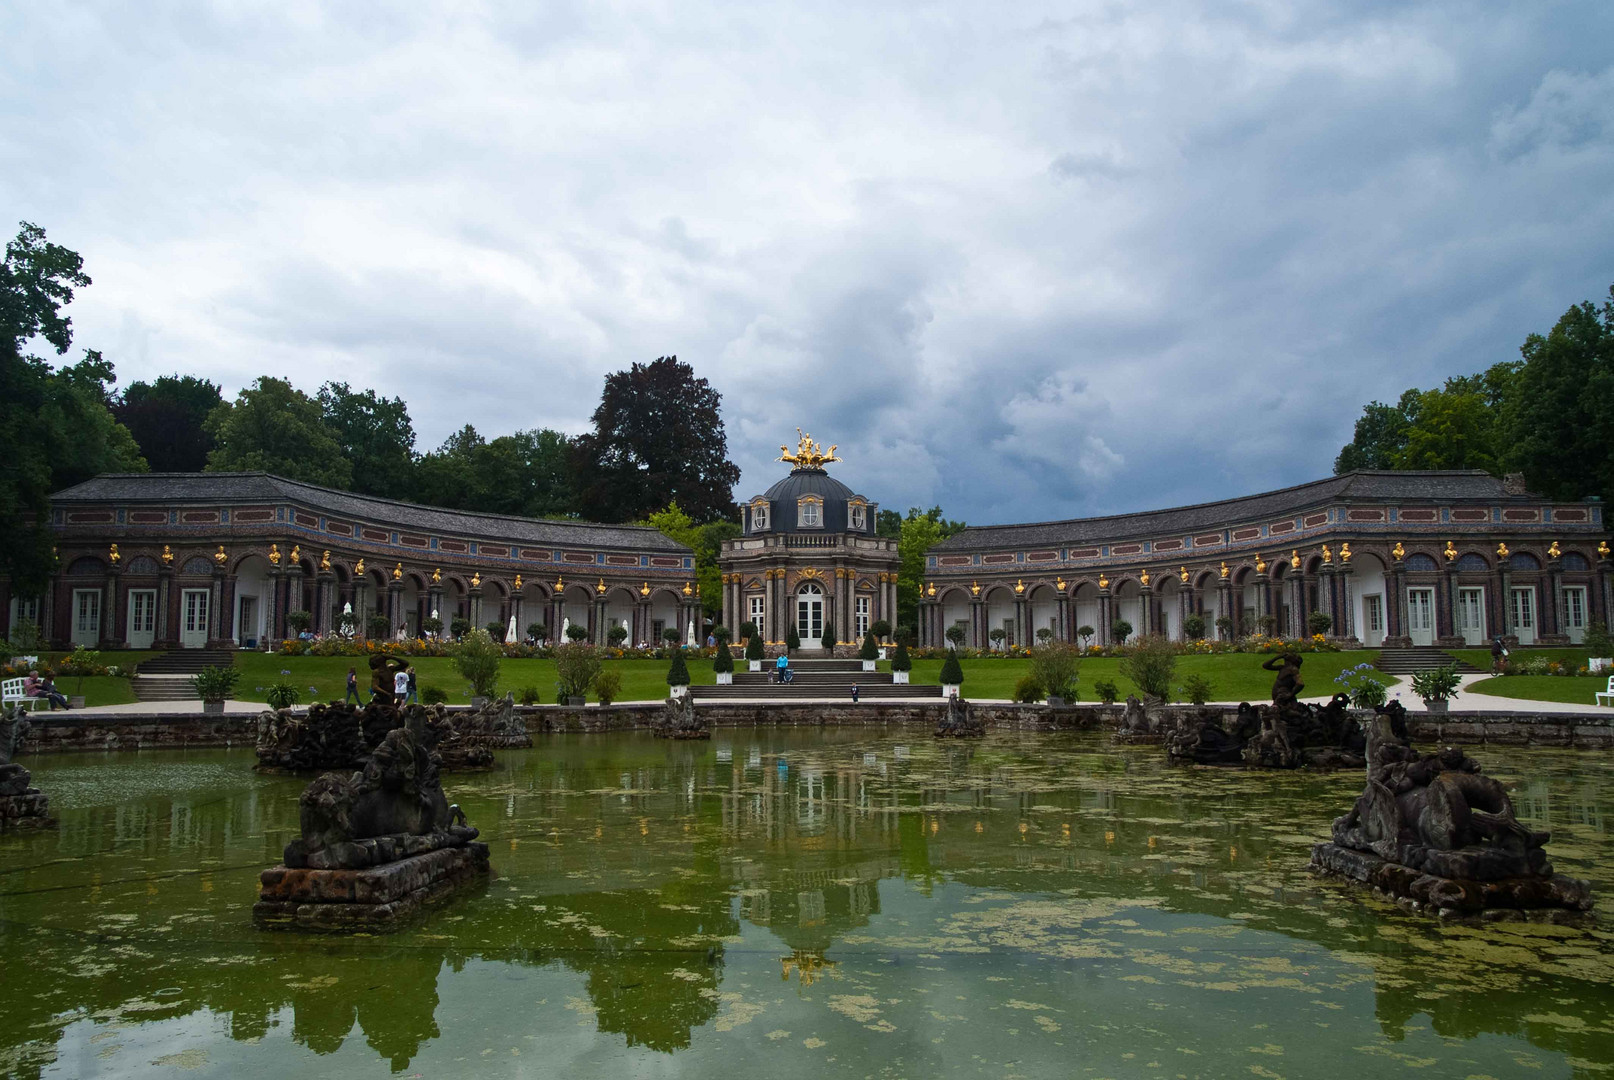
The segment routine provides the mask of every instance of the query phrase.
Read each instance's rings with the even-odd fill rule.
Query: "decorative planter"
[[[204,701],[202,704],[202,711],[204,715],[218,716],[223,715],[225,707],[225,702],[221,700],[219,701]]]
[[[1614,659],[1592,657],[1587,660],[1589,674],[1604,674],[1608,672],[1611,667],[1614,667]]]
[[[876,661],[872,660],[862,660],[862,670],[865,672],[872,672],[876,670]]]
[[[1052,708],[1063,707],[1066,703],[1062,697],[1054,696],[1047,697],[1047,705]]]
[[[670,697],[676,699],[684,697],[688,692],[688,685],[676,685],[669,687],[669,691]]]
[[[80,709],[85,707],[85,697],[81,695],[70,695],[68,698],[69,707],[72,709]]]
[[[960,688],[958,684],[942,684],[943,698],[959,698]]]
[[[1424,703],[1427,711],[1433,713],[1438,713],[1443,714],[1448,712],[1449,701],[1445,699],[1424,699]]]
[[[586,705],[586,696],[570,696],[566,698],[565,703],[571,707],[581,707]]]
[[[893,671],[893,683],[899,685],[907,685],[910,681],[910,671]]]
[[[758,660],[748,660],[748,672],[760,672],[762,661]]]
[[[733,672],[716,672],[717,685],[731,685],[733,681]]]
[[[878,657],[880,660],[884,660],[888,659],[888,649],[884,646],[880,646],[878,650]]]

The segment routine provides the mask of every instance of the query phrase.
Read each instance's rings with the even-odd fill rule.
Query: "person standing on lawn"
[[[356,668],[350,667],[346,677],[346,693],[344,699],[344,703],[351,699],[355,704],[363,705],[359,694]]]

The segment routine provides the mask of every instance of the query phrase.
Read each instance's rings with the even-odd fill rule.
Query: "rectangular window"
[[[98,643],[100,634],[100,616],[101,594],[100,590],[73,590],[73,618],[71,638],[73,644],[93,647]]]
[[[1372,633],[1382,633],[1384,628],[1383,621],[1383,613],[1382,596],[1375,594],[1364,597],[1365,616],[1368,630]]]
[[[1533,645],[1535,641],[1535,591],[1533,587],[1513,587],[1511,595],[1511,629],[1518,639],[1520,645]]]
[[[1574,645],[1583,643],[1586,626],[1587,590],[1583,587],[1567,587],[1563,589],[1564,631]]]
[[[861,641],[864,636],[868,633],[870,625],[870,597],[860,596],[855,599],[856,608],[855,621],[857,640]]]
[[[760,594],[749,597],[749,621],[757,626],[760,634],[765,638],[765,596]]]

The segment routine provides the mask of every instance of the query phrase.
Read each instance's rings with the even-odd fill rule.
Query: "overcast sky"
[[[103,349],[125,382],[178,371],[210,376],[232,394],[261,373],[282,375],[309,393],[332,377],[406,398],[424,450],[468,420],[487,436],[538,426],[583,431],[608,372],[674,352],[723,392],[730,453],[744,471],[737,497],[757,493],[786,467],[770,462],[798,424],[841,452],[837,475],[889,508],[936,504],[974,523],[1063,518],[1227,497],[1325,476],[1362,403],[1515,357],[1521,340],[1614,279],[1614,3],[1349,2],[711,5],[686,0],[658,5],[562,4],[347,4],[9,4],[0,9],[0,209],[81,253],[94,283],[71,307],[79,346]]]

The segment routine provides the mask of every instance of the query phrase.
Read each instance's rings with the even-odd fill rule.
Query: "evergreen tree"
[[[859,653],[860,659],[866,661],[876,660],[878,656],[878,647],[872,630],[864,635]]]
[[[912,662],[906,642],[899,640],[892,659],[892,671],[897,672],[912,671]]]
[[[801,642],[795,624],[788,625],[785,641],[786,654],[788,655],[800,650],[801,646]]]
[[[675,647],[666,680],[669,686],[688,686],[691,680],[682,648]]]
[[[949,650],[940,672],[939,681],[944,685],[961,685],[963,681],[963,672],[955,651]]]

